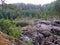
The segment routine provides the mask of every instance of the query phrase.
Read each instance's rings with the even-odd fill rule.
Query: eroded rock
[[[25,27],[22,27],[25,28],[25,29],[22,29],[25,30],[26,29],[27,31],[23,31],[23,32],[27,32],[24,34],[29,37],[30,37],[30,38],[32,41],[34,45],[60,45],[60,21],[51,21],[53,22],[46,20],[39,20],[35,21],[36,24],[32,26],[32,24],[28,29],[28,25],[26,28]],[[58,27],[58,25],[59,25],[59,26]]]

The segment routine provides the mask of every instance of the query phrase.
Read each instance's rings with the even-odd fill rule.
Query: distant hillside
[[[58,4],[56,6],[55,3],[58,1],[53,2],[49,4],[45,4],[45,5],[24,4],[24,3],[7,4],[7,6],[4,6],[8,8],[3,8],[3,11],[5,9],[5,11],[3,13],[0,6],[0,14],[1,15],[0,18],[2,18],[4,16],[4,18],[8,18],[8,19],[16,19],[16,18],[22,18],[22,17],[30,17],[30,18],[49,18],[49,17],[54,17],[54,16],[57,16],[60,17],[59,14],[57,13],[58,12],[58,8],[59,8]],[[4,15],[7,15],[6,17]],[[55,8],[57,9],[55,10]],[[57,12],[56,11],[57,10]],[[6,13],[4,14],[4,13]],[[58,2],[59,2],[59,1]],[[2,15],[3,15],[3,16]]]

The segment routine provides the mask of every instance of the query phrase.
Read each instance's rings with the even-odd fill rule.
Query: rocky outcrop
[[[35,20],[35,25],[32,26],[32,25],[24,27],[22,27],[23,33],[25,35],[31,39],[34,45],[60,45],[60,21],[55,20],[51,21],[45,20],[37,20],[36,22]]]

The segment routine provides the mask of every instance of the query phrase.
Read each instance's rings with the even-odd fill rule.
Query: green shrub
[[[21,33],[22,32],[20,27],[16,27],[16,25],[11,21],[7,19],[8,20],[2,19],[0,21],[0,31],[2,31],[2,32],[7,34],[11,36],[18,37]]]

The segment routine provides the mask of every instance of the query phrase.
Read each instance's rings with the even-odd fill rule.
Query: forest
[[[7,42],[9,43],[8,45],[22,45],[20,42],[22,42],[23,43],[24,42],[24,44],[23,45],[44,45],[45,44],[45,45],[49,45],[49,44],[54,45],[55,44],[55,45],[60,45],[60,43],[57,41],[58,40],[58,38],[55,40],[55,37],[54,37],[54,39],[52,38],[52,39],[50,39],[49,35],[53,36],[52,33],[54,33],[54,36],[56,35],[58,35],[58,36],[55,36],[57,37],[60,36],[60,32],[59,31],[60,30],[60,21],[55,21],[55,20],[52,20],[52,21],[49,20],[48,22],[47,20],[44,21],[44,20],[41,21],[40,19],[49,19],[49,18],[57,18],[58,19],[59,18],[60,19],[60,0],[57,0],[48,4],[44,4],[45,5],[25,4],[25,3],[14,3],[14,4],[7,4],[7,3],[5,3],[5,0],[1,0],[1,4],[0,4],[0,33],[1,33],[0,35],[0,40],[1,40],[1,36],[6,38],[5,39],[3,38],[3,41],[0,41],[0,43],[1,45],[4,45],[4,43],[2,43],[4,41],[5,42],[5,39],[6,39]],[[43,38],[48,40],[47,38],[49,38],[50,39],[50,42],[47,41],[47,43],[45,43],[46,42],[46,40],[44,40],[42,38],[43,37]],[[13,44],[10,44],[11,42],[10,40],[13,40],[14,43]],[[43,29],[42,28],[40,29],[40,24],[42,25],[42,27],[44,27]],[[37,37],[36,37],[36,35],[33,35],[36,34],[36,32],[38,32]],[[5,34],[8,35],[8,38],[7,37],[5,37]],[[42,32],[40,32],[41,30],[45,30],[45,32],[42,31]],[[48,31],[46,32],[46,30],[48,30],[49,29],[50,31]],[[39,42],[40,39],[42,42]],[[55,42],[54,41],[51,41],[51,40],[55,40]],[[9,36],[11,36],[11,38],[9,38]],[[8,42],[7,39],[10,41]],[[50,26],[53,26],[53,27],[50,27]],[[43,41],[45,41],[44,44]],[[18,44],[16,43],[19,42]],[[45,28],[45,26],[47,27]],[[35,32],[35,30],[37,31]],[[51,30],[53,31],[51,32]],[[44,35],[45,33],[46,35]],[[25,39],[24,37],[26,37]],[[24,41],[22,42],[22,40]],[[27,44],[25,44],[26,42]],[[26,20],[28,20],[26,21]],[[35,29],[35,28],[37,28]],[[47,29],[47,28],[49,28]],[[58,29],[56,30],[56,29]],[[25,32],[25,31],[27,31]],[[3,33],[5,33],[3,34]],[[33,33],[31,34],[31,33]],[[42,35],[43,34],[43,36]],[[14,37],[12,38],[12,37]],[[17,41],[17,40],[19,40]],[[38,29],[39,29],[39,30]],[[33,31],[32,31],[33,30]],[[40,30],[40,31],[39,31]],[[32,31],[32,32],[31,31]],[[2,32],[2,33],[1,33]],[[51,33],[50,32],[51,32]],[[2,35],[1,34],[2,34]],[[3,35],[4,35],[4,36]],[[29,37],[29,38],[28,38]],[[47,38],[46,38],[47,37]],[[8,38],[9,38],[9,39]],[[21,40],[21,41],[20,41]],[[59,40],[60,41],[60,40]],[[51,42],[51,43],[50,42]],[[57,43],[56,43],[57,42]],[[43,44],[42,43],[43,43]]]
[[[0,19],[3,18],[8,19],[6,18],[10,19],[13,19],[25,17],[36,18],[46,18],[55,16],[60,17],[59,15],[60,11],[60,4],[59,0],[58,0],[56,1],[55,1],[50,4],[41,5],[27,4],[22,3],[10,4],[2,4],[5,6],[0,5]],[[5,15],[6,15],[6,16],[5,17]]]

